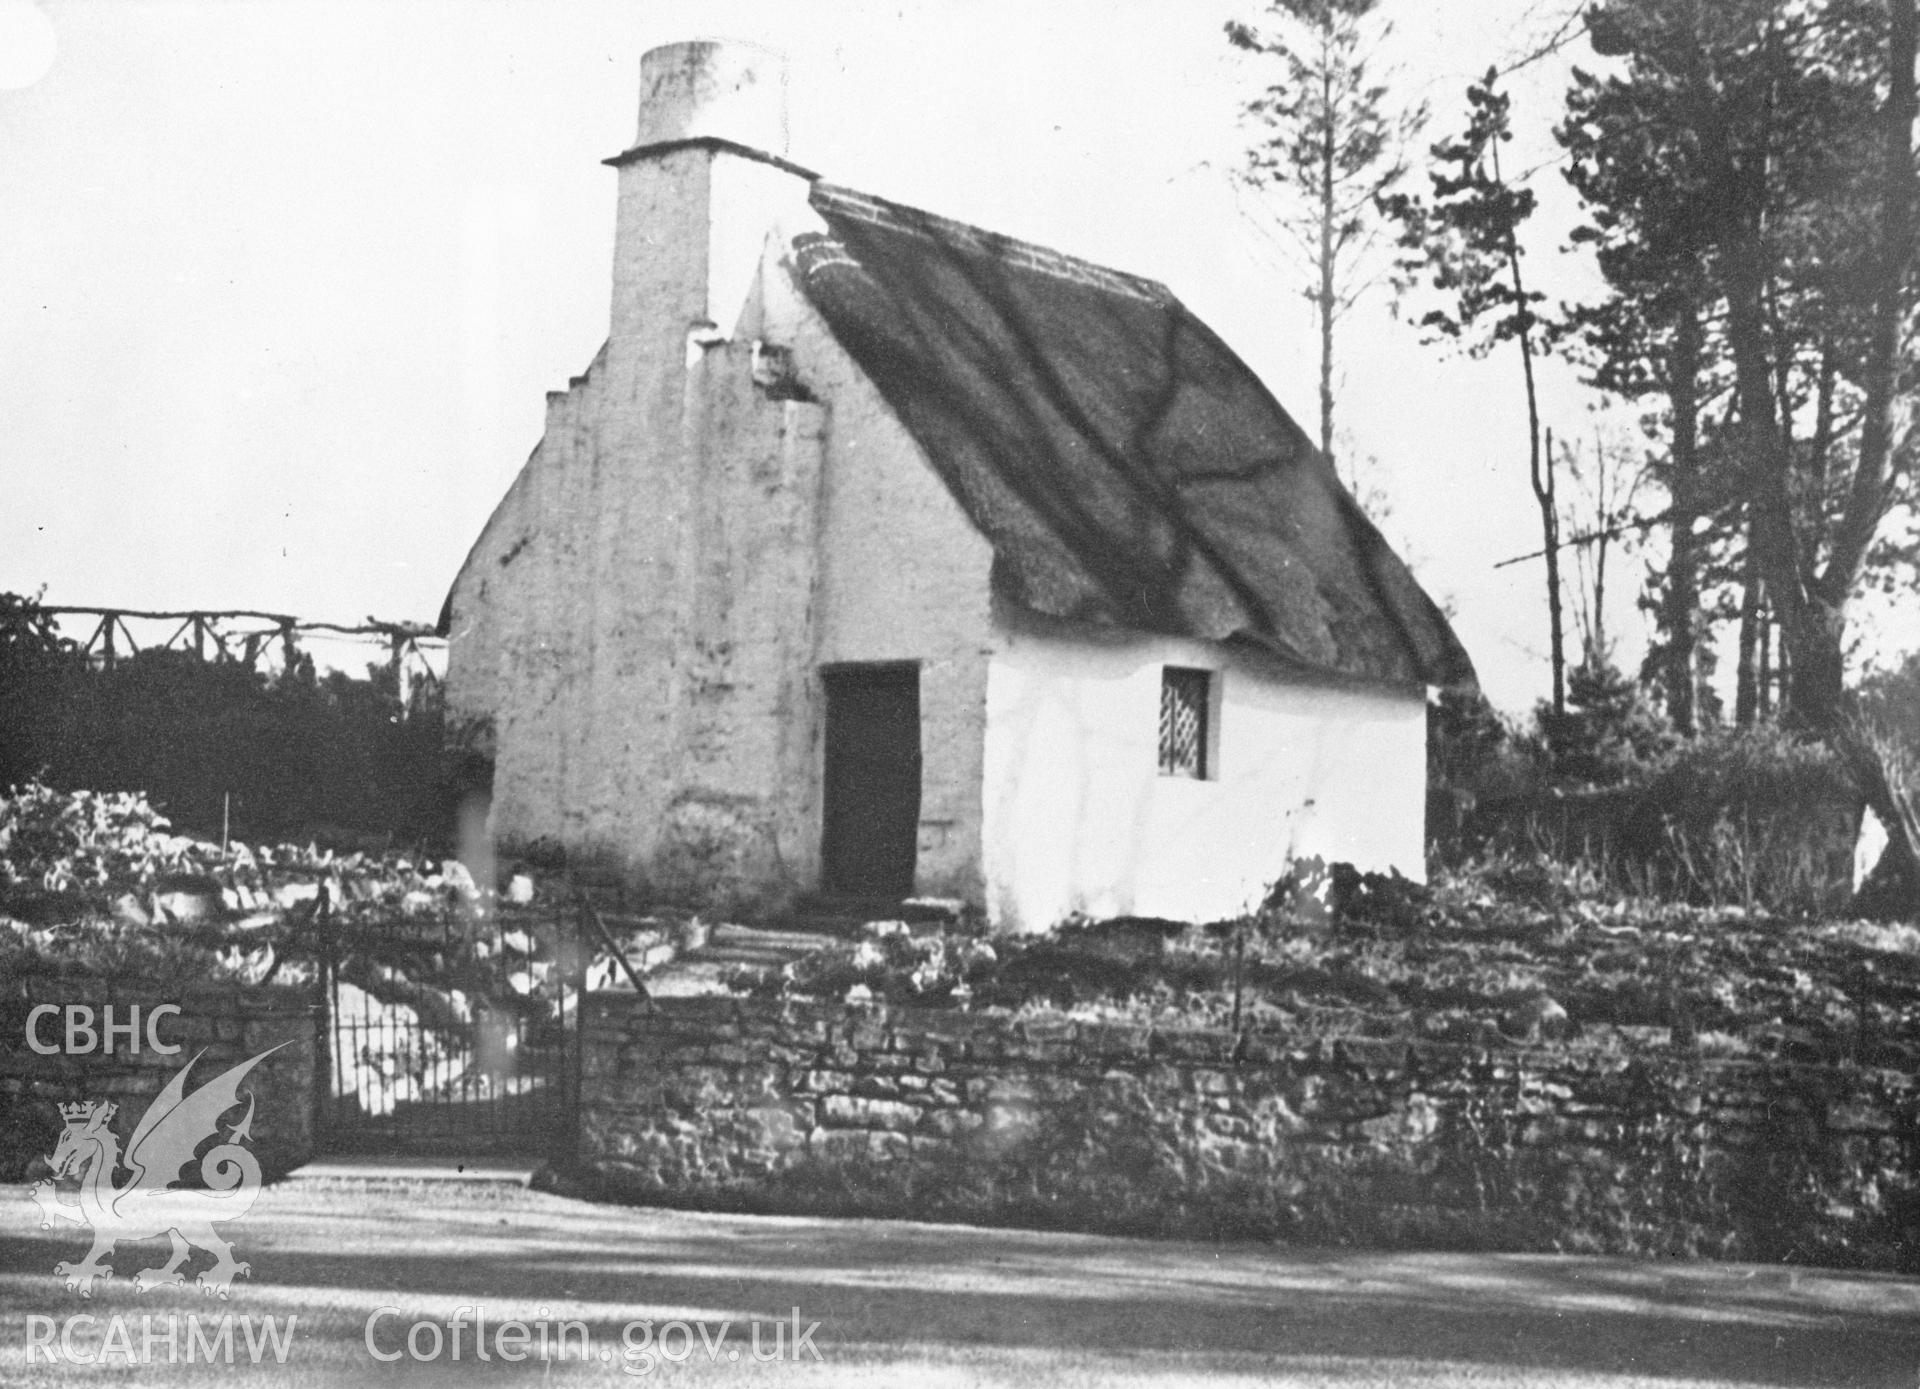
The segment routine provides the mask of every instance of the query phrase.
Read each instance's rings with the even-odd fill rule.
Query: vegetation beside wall
[[[1721,1055],[1920,1070],[1920,929],[1863,922],[1799,920],[1736,907],[1700,907],[1610,896],[1594,877],[1542,857],[1503,856],[1439,874],[1430,886],[1305,863],[1261,913],[1203,927],[1140,919],[1071,923],[1043,936],[989,937],[904,923],[879,923],[770,977],[740,974],[738,989],[765,998],[1058,1013],[1088,1021],[1490,1045],[1577,1035],[1587,1028],[1642,1028]]]
[[[450,740],[437,686],[423,681],[403,705],[392,671],[375,665],[366,678],[316,673],[311,658],[299,657],[286,669],[269,674],[237,661],[204,661],[187,651],[150,649],[105,665],[90,663],[35,604],[16,595],[0,595],[0,791],[36,778],[64,791],[144,792],[176,826],[216,840],[224,834],[252,841],[320,838],[345,848],[424,844],[442,851],[453,842],[455,809],[466,784],[486,774]]]
[[[326,960],[344,977],[392,1001],[464,1017],[451,993],[498,984],[515,970],[549,976],[570,935],[571,918],[559,904],[513,908],[484,893],[459,861],[398,854],[339,853],[310,845],[220,844],[177,833],[139,793],[64,792],[31,782],[0,798],[0,978],[42,970],[174,989],[209,983],[312,985]],[[497,938],[510,926],[524,941],[517,952],[500,951]]]
[[[1436,864],[1457,866],[1489,854],[1544,856],[1589,875],[1614,894],[1816,917],[1843,912],[1854,895],[1854,855],[1864,796],[1847,756],[1831,742],[1802,738],[1774,724],[1712,728],[1681,738],[1649,707],[1643,693],[1613,670],[1580,668],[1571,673],[1568,710],[1559,717],[1543,706],[1528,729],[1501,718],[1477,695],[1447,694],[1432,708],[1429,724],[1429,853]]]

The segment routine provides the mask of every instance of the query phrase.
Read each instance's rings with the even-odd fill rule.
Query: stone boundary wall
[[[1311,1242],[1696,1255],[1920,1269],[1920,1096],[1913,1078],[1893,1071],[1704,1056],[1658,1029],[1588,1030],[1578,1041],[1505,1047],[1177,1031],[890,1007],[595,994],[586,1001],[578,1183],[599,1196],[702,1208],[891,1215],[1189,1236],[1288,1238]]]
[[[16,974],[0,979],[0,1181],[22,1181],[35,1160],[50,1155],[62,1126],[59,1105],[104,1098],[120,1106],[111,1123],[124,1145],[146,1107],[175,1074],[202,1052],[189,1078],[190,1091],[234,1064],[282,1043],[291,1043],[254,1066],[240,1088],[254,1097],[251,1145],[269,1178],[306,1162],[315,1151],[315,1099],[325,1081],[325,1015],[317,995],[296,987],[195,984],[169,991],[138,981],[49,972]],[[91,1006],[98,1031],[104,1006],[112,1004],[117,1022],[138,1006],[140,1035],[137,1052],[123,1035],[115,1038],[112,1052],[42,1055],[28,1047],[25,1023],[36,1004]],[[178,1004],[179,1015],[164,1016],[158,1025],[159,1041],[181,1049],[171,1055],[150,1050],[146,1033],[150,1010],[160,1004]],[[41,1042],[65,1041],[59,1015],[42,1018],[38,1031]]]

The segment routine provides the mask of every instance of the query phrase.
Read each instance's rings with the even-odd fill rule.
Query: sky
[[[606,334],[615,175],[600,162],[633,142],[641,53],[686,38],[743,38],[788,56],[791,157],[833,180],[1164,281],[1241,354],[1310,433],[1316,432],[1316,343],[1309,307],[1232,181],[1250,132],[1239,112],[1263,74],[1223,40],[1224,21],[1254,13],[1234,0],[896,0],[892,3],[638,0],[171,0],[0,1],[0,588],[64,605],[267,610],[322,620],[434,620],[466,550],[540,435],[545,395],[584,369]],[[1469,361],[1426,346],[1375,297],[1342,328],[1341,440],[1385,502],[1383,528],[1454,620],[1494,702],[1518,713],[1546,691],[1546,629],[1539,562],[1494,567],[1538,547],[1517,359]],[[1434,133],[1457,127],[1467,80],[1519,51],[1561,7],[1538,0],[1459,0],[1420,6],[1392,1],[1397,90],[1434,108]],[[1546,124],[1565,72],[1565,55],[1517,74],[1523,166],[1551,161]],[[1570,373],[1548,369],[1547,416],[1568,438],[1593,429]],[[1615,558],[1616,626],[1631,659],[1641,560]],[[1574,213],[1550,168],[1539,178],[1548,222]]]

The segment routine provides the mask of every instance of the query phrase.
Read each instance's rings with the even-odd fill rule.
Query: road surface
[[[434,1180],[431,1172],[332,1169],[300,1174],[264,1189],[246,1218],[221,1227],[251,1269],[224,1303],[186,1285],[136,1293],[131,1274],[167,1259],[165,1241],[127,1246],[108,1258],[117,1273],[88,1300],[67,1291],[52,1267],[86,1255],[85,1228],[43,1229],[23,1187],[0,1198],[0,1384],[304,1385],[511,1382],[844,1385],[1872,1385],[1920,1389],[1920,1279],[1800,1269],[1559,1257],[1361,1253],[1123,1239],[893,1222],[737,1217],[599,1206],[527,1190],[510,1180]],[[189,1275],[213,1262],[196,1252]]]

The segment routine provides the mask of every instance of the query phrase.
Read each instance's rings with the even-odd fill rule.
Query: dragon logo
[[[254,1205],[261,1182],[261,1169],[253,1152],[244,1145],[250,1138],[254,1099],[249,1091],[245,1116],[200,1159],[200,1174],[208,1190],[178,1188],[179,1172],[206,1139],[219,1137],[222,1117],[239,1103],[240,1081],[277,1046],[236,1065],[186,1096],[185,1084],[198,1052],[151,1103],[134,1129],[123,1163],[132,1175],[118,1187],[112,1179],[121,1160],[118,1139],[108,1125],[118,1106],[98,1100],[60,1106],[65,1127],[49,1160],[54,1176],[36,1183],[31,1194],[42,1213],[41,1229],[51,1228],[55,1220],[91,1226],[94,1243],[85,1261],[56,1263],[53,1272],[82,1297],[91,1298],[94,1281],[112,1278],[112,1267],[102,1262],[120,1240],[138,1241],[168,1235],[173,1255],[165,1265],[139,1271],[132,1280],[137,1292],[187,1281],[180,1269],[194,1245],[213,1253],[216,1263],[198,1275],[196,1283],[207,1294],[227,1298],[234,1275],[250,1273],[250,1264],[233,1261],[231,1244],[215,1233],[212,1225],[237,1220]],[[65,1205],[56,1194],[55,1179],[79,1178],[78,1206]]]

